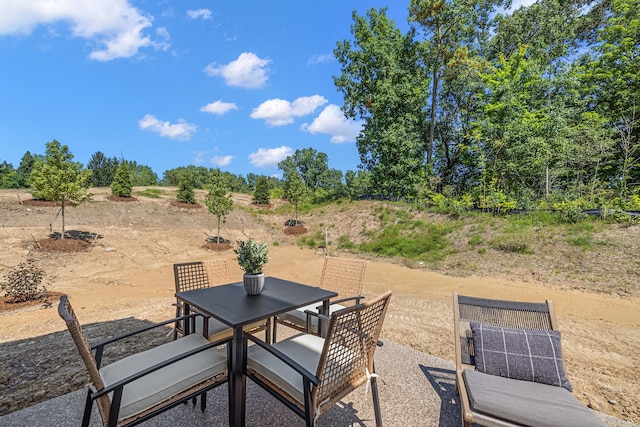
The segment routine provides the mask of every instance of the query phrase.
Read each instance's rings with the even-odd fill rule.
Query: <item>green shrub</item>
[[[111,184],[111,190],[114,195],[120,197],[130,197],[131,195],[133,184],[133,176],[128,166],[124,161],[118,167],[115,174],[114,178]]]
[[[177,201],[183,203],[196,204],[194,189],[190,179],[185,177],[181,179],[178,186]]]

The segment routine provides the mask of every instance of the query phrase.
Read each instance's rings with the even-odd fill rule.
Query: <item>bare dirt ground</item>
[[[375,295],[389,289],[394,293],[383,331],[383,337],[448,360],[453,360],[452,292],[484,297],[533,301],[554,300],[562,333],[565,366],[577,397],[592,408],[635,423],[640,423],[640,377],[636,368],[640,365],[640,296],[639,227],[606,230],[604,238],[613,243],[598,257],[558,243],[555,251],[546,250],[537,255],[506,254],[490,250],[485,253],[459,248],[437,271],[412,263],[337,252],[332,241],[345,234],[354,242],[364,238],[365,232],[376,224],[372,201],[332,207],[302,218],[312,233],[327,229],[331,240],[327,250],[332,255],[368,258],[365,295]],[[175,195],[169,192],[157,200],[134,194],[138,200],[126,203],[108,200],[109,189],[93,189],[94,201],[66,210],[66,229],[93,235],[92,245],[88,250],[70,253],[56,253],[40,250],[35,242],[60,229],[59,208],[27,206],[18,202],[30,198],[26,192],[0,190],[0,269],[6,272],[29,257],[46,272],[47,289],[68,294],[78,316],[92,341],[152,322],[174,317],[172,263],[223,257],[229,259],[232,279],[240,281],[241,273],[231,250],[216,252],[206,249],[206,236],[216,235],[215,218],[204,209],[186,209],[172,205]],[[42,304],[0,312],[0,415],[79,388],[87,382],[79,357],[57,312],[55,299],[52,307]],[[317,286],[322,266],[322,251],[297,246],[298,236],[286,236],[282,227],[289,214],[260,214],[250,206],[250,196],[235,196],[236,208],[223,224],[221,235],[232,242],[249,237],[272,244],[266,274]],[[124,352],[167,339],[166,331],[159,331],[144,343],[132,342],[115,351]]]

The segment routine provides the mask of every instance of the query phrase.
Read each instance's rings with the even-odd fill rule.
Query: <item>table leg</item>
[[[189,319],[184,319],[183,321],[182,319],[183,325],[183,335],[186,336],[190,334],[190,325],[191,323]],[[190,306],[188,303],[184,303],[184,308],[183,315],[187,315],[190,314]]]
[[[328,323],[321,318],[319,318],[318,321],[318,332],[320,337],[325,338],[327,334],[328,330]],[[324,316],[329,316],[329,312],[330,302],[328,299],[323,301],[322,305],[321,314],[326,315]]]
[[[246,340],[243,336],[243,331],[241,326],[233,327],[233,339],[231,343],[231,370],[229,377],[230,398],[229,407],[229,425],[235,427],[243,427],[245,424],[245,408],[246,386],[246,378],[243,371],[246,360]]]

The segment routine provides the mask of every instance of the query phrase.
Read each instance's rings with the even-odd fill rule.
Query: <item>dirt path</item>
[[[493,298],[540,301],[550,299],[554,301],[563,338],[563,348],[567,371],[577,397],[593,408],[629,421],[640,423],[640,379],[636,369],[640,364],[640,299],[635,297],[624,298],[587,292],[566,287],[488,277],[451,277],[423,269],[412,269],[395,263],[371,260],[367,264],[365,294],[371,296],[390,289],[394,294],[383,332],[384,337],[448,360],[453,360],[452,292]],[[172,263],[222,257],[229,258],[232,278],[239,281],[241,274],[231,251],[217,254],[203,248],[205,232],[211,232],[214,221],[204,214],[167,207],[152,199],[136,205],[94,203],[69,215],[69,229],[87,230],[100,236],[90,251],[71,254],[50,254],[34,250],[34,240],[49,233],[42,225],[55,216],[56,208],[27,209],[20,205],[3,205],[0,197],[0,267],[17,266],[29,253],[47,273],[49,290],[68,293],[81,321],[85,324],[129,318],[155,321],[173,317],[173,286]],[[223,235],[233,241],[248,236],[279,245],[272,247],[266,274],[314,285],[318,284],[323,261],[322,256],[312,249],[302,249],[289,243],[272,228],[266,227],[251,213],[235,210],[225,224]],[[55,309],[36,308],[0,314],[0,345],[63,331],[64,326]],[[5,379],[0,365],[0,379]]]

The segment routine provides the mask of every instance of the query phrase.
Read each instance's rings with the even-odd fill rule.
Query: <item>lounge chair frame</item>
[[[488,299],[459,295],[454,292],[453,296],[456,363],[456,389],[460,397],[463,426],[468,427],[472,422],[486,426],[520,426],[509,422],[491,417],[485,414],[474,411],[470,402],[463,376],[463,369],[475,369],[472,333],[470,326],[471,320],[495,326],[524,329],[545,330],[557,330],[557,322],[554,307],[552,301],[548,300],[544,303],[520,302]]]

